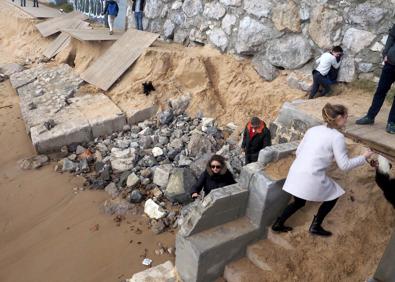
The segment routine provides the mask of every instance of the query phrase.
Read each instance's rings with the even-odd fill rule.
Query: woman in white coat
[[[345,126],[348,117],[347,108],[342,105],[332,105],[327,103],[322,110],[322,115],[326,125],[314,126],[307,131],[296,152],[296,158],[289,171],[283,190],[294,196],[294,201],[288,205],[281,215],[272,226],[272,231],[283,232],[287,232],[292,230],[292,228],[284,225],[285,221],[294,213],[305,205],[306,201],[323,202],[314,218],[309,230],[312,234],[324,236],[329,236],[333,233],[324,229],[321,225],[325,217],[332,209],[335,205],[338,198],[346,192],[333,180],[326,175],[326,171],[334,159],[340,169],[346,171],[363,165],[372,154],[371,150],[366,150],[363,155],[350,159],[348,157],[344,135],[337,130]]]

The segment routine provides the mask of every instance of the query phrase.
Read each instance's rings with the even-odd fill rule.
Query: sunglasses
[[[217,169],[215,168],[220,169],[222,168],[222,167],[218,165],[211,165],[212,170],[213,169]]]

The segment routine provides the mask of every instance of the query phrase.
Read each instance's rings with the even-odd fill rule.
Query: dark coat
[[[221,172],[218,174],[213,174],[213,173],[208,163],[206,170],[200,175],[200,176],[196,184],[193,186],[191,194],[195,193],[199,193],[202,189],[205,193],[205,195],[208,195],[210,191],[219,188],[230,185],[236,183],[231,172],[226,168],[226,166],[222,168]]]
[[[250,137],[251,122],[248,123],[244,131],[242,146],[242,147],[245,151],[246,156],[256,156],[258,155],[260,150],[268,146],[271,146],[271,135],[269,130],[266,126],[264,122],[262,121],[260,126],[257,130],[256,134],[251,138]]]
[[[143,12],[145,5],[145,0],[141,0],[140,3],[140,11]],[[132,0],[133,4],[132,2],[132,11],[134,12],[136,8],[136,2],[137,2],[136,0]]]
[[[391,179],[389,175],[381,172],[377,169],[376,171],[376,175],[375,179],[377,184],[379,187],[384,193],[385,198],[392,204],[395,209],[395,179]]]
[[[387,41],[386,42],[385,48],[384,48],[382,53],[383,57],[387,56],[387,60],[389,64],[395,65],[395,23],[391,29],[390,29]]]
[[[106,1],[105,4],[104,12],[102,13],[106,14],[117,17],[116,16],[118,15],[119,9],[117,2],[113,0],[108,0],[110,1]]]

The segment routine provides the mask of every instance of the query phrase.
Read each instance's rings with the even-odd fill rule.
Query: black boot
[[[313,222],[312,223],[309,229],[309,232],[315,235],[324,236],[331,236],[332,234],[331,232],[326,230],[321,226],[322,220],[320,220],[316,217],[318,216],[314,216]]]
[[[287,232],[292,231],[293,228],[288,226],[286,226],[284,225],[284,221],[279,218],[277,218],[277,219],[273,225],[272,226],[272,230],[278,232]]]

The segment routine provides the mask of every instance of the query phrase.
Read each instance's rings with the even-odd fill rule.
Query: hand
[[[199,194],[195,192],[195,193],[192,194],[192,198],[194,199],[199,197]]]
[[[373,151],[372,151],[368,148],[362,155],[364,156],[367,161],[373,154]]]
[[[384,63],[386,63],[388,59],[387,60],[387,56],[385,56],[384,59]]]

